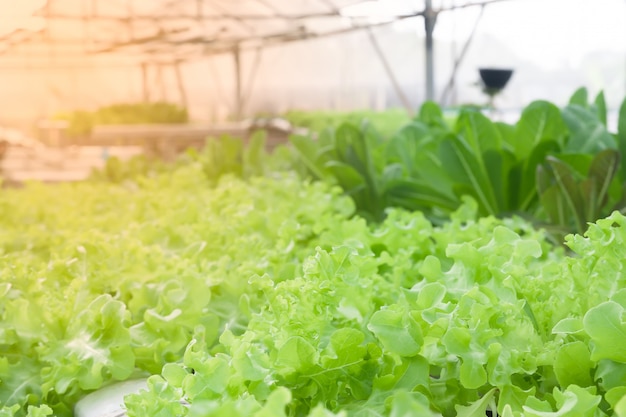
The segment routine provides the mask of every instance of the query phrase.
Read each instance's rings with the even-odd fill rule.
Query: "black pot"
[[[484,68],[479,69],[480,76],[486,88],[492,90],[502,90],[506,85],[510,79],[514,71],[510,69],[502,69]]]

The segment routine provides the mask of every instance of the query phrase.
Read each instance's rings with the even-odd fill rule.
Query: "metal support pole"
[[[181,73],[180,64],[180,60],[174,63],[173,67],[178,87],[181,103],[184,108],[188,109],[188,101],[187,94],[183,78]]]
[[[426,36],[426,100],[435,100],[434,60],[434,43],[433,34],[436,21],[436,13],[433,9],[432,4],[432,0],[426,0],[425,3],[424,17]]]
[[[448,100],[448,95],[453,91],[456,80],[457,73],[474,38],[477,32],[478,27],[484,13],[485,7],[484,4],[481,8],[480,13],[473,27],[472,31],[466,41],[463,47],[459,56],[455,58],[453,69],[448,82],[441,96],[440,101],[441,105],[446,105]]]
[[[142,88],[142,96],[143,102],[149,102],[150,100],[149,90],[148,85],[148,67],[146,62],[142,62],[141,65]]]
[[[263,54],[263,51],[260,47],[256,52],[254,60],[250,69],[249,77],[248,77],[246,85],[246,90],[243,94],[242,99],[242,108],[246,108],[250,101],[252,94],[252,92],[256,78]]]
[[[241,63],[240,48],[237,44],[233,49],[233,53],[235,68],[235,98],[234,102],[235,104],[234,115],[236,120],[241,120],[243,115],[242,100],[243,102],[242,93],[242,80]]]
[[[165,84],[165,80],[163,74],[163,66],[161,63],[157,63],[156,66],[156,78],[155,83],[159,88],[160,92],[160,96],[158,100],[165,101],[167,101],[167,89]]]
[[[403,105],[408,115],[412,117],[413,115],[413,110],[410,102],[408,98],[402,89],[400,84],[395,75],[391,65],[387,59],[374,34],[371,28],[367,28],[367,32],[373,47],[379,58],[393,86],[395,91]]]

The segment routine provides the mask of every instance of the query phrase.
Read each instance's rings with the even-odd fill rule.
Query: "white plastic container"
[[[124,405],[124,396],[147,389],[147,379],[136,379],[122,382],[107,386],[86,396],[77,403],[74,410],[75,417],[121,417],[126,416]]]

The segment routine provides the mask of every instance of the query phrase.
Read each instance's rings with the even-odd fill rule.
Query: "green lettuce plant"
[[[586,176],[582,176],[570,165],[555,157],[548,157],[545,163],[537,167],[537,184],[542,204],[552,226],[560,227],[563,235],[574,229],[579,235],[584,233],[587,228],[587,224],[607,215],[612,211],[621,208],[615,206],[609,194],[620,166],[620,153],[614,149],[607,149],[599,153],[592,159]]]
[[[65,120],[69,123],[66,133],[69,137],[78,137],[90,134],[94,127],[100,125],[123,124],[177,124],[186,123],[190,120],[186,109],[172,103],[162,102],[155,102],[153,103],[122,103],[105,106],[92,111],[79,110],[57,114],[54,118],[60,120]]]
[[[451,196],[444,191],[437,190],[435,186],[421,178],[412,177],[410,173],[419,162],[412,157],[419,153],[421,144],[417,139],[420,134],[420,126],[414,123],[403,128],[390,141],[386,141],[367,124],[360,127],[346,123],[336,130],[327,131],[316,140],[300,136],[292,136],[291,141],[298,153],[299,159],[312,177],[336,183],[354,200],[358,214],[372,221],[378,222],[385,218],[385,209],[392,207],[402,207],[413,210],[421,210],[429,212],[435,207],[451,210],[454,206]]]
[[[555,108],[540,101],[529,108],[516,126],[493,123],[470,111],[461,114],[454,128],[442,121],[439,109],[430,103],[393,143],[354,126],[343,129],[343,135],[300,144],[315,150],[307,168],[332,181],[315,181],[268,167],[265,153],[235,154],[237,163],[208,176],[201,154],[163,172],[137,176],[127,181],[47,185],[33,184],[0,192],[0,416],[72,416],[75,403],[86,394],[115,382],[138,377],[148,378],[148,388],[124,399],[129,416],[226,416],[343,417],[386,416],[477,417],[489,413],[509,417],[622,417],[626,407],[626,356],[622,350],[626,337],[626,217],[617,210],[598,220],[620,197],[619,152],[624,125],[621,119],[613,147],[604,147],[604,132],[596,144],[583,144],[586,154],[567,147],[571,138],[568,122],[554,122]],[[467,165],[459,168],[487,182],[469,181],[457,172],[433,180],[432,187],[459,205],[442,224],[432,224],[432,214],[387,206],[378,222],[355,214],[357,204],[373,204],[367,186],[391,200],[400,181],[426,180],[445,166],[435,157],[443,150]],[[520,217],[484,215],[486,208],[513,208],[497,173],[523,172],[539,171],[540,197],[528,207],[544,202],[554,220],[587,232],[564,237],[568,250],[551,243],[548,233]],[[397,173],[383,180],[389,160]],[[517,136],[534,139],[522,144],[513,139]],[[359,198],[347,198],[344,184]],[[471,197],[480,190],[485,198]]]
[[[618,172],[622,183],[626,184],[626,174],[620,162],[626,141],[624,122],[626,105],[622,105],[617,134],[608,132],[606,103],[602,92],[597,95],[592,103],[588,103],[588,90],[581,88],[575,92],[567,105],[562,109],[547,101],[535,101],[524,109],[519,120],[514,125],[493,121],[476,109],[462,107],[452,126],[435,103],[425,103],[416,117],[388,139],[384,139],[368,126],[344,125],[335,130],[326,131],[317,138],[299,136],[291,138],[300,161],[311,177],[337,183],[355,200],[359,214],[379,223],[390,206],[423,211],[435,223],[439,223],[460,205],[464,195],[476,199],[480,215],[508,216],[520,215],[552,230],[559,241],[568,232],[584,233],[587,223],[609,214],[608,208],[621,209],[624,190],[617,189],[612,177]],[[559,178],[585,176],[593,159],[598,158],[590,180],[584,183],[582,194],[566,199],[564,184],[545,173],[560,172]],[[576,206],[576,219],[565,219],[560,203],[562,198],[571,201],[569,210]],[[605,180],[613,185],[605,189],[586,190]],[[603,163],[611,163],[603,174],[598,167]]]
[[[16,417],[47,415],[69,417],[77,400],[102,386],[130,378],[148,377],[148,389],[125,398],[129,416],[268,416],[355,417],[367,415],[468,417],[492,414],[520,417],[620,415],[626,390],[626,359],[619,348],[625,307],[626,217],[618,213],[590,225],[586,236],[572,235],[566,239],[573,256],[548,241],[547,234],[520,218],[481,217],[478,203],[469,197],[446,223],[436,226],[422,213],[391,208],[382,222],[373,225],[354,215],[355,205],[336,185],[305,180],[284,173],[244,180],[226,173],[212,187],[198,160],[165,173],[116,184],[102,182],[48,186],[37,184],[1,193],[0,242],[0,415]]]

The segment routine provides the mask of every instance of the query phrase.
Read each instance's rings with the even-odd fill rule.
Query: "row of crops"
[[[73,416],[73,406],[85,395],[117,381],[148,377],[148,389],[124,398],[128,416],[318,417],[429,416],[577,417],[626,416],[626,218],[621,214],[626,176],[620,157],[626,147],[626,103],[622,106],[616,132],[608,129],[603,95],[590,101],[581,89],[563,109],[545,101],[530,104],[515,125],[495,122],[473,109],[462,110],[454,122],[444,118],[438,106],[425,104],[417,117],[386,138],[369,125],[344,124],[311,137],[292,137],[291,144],[266,153],[261,133],[248,142],[232,138],[211,139],[202,152],[189,151],[172,165],[140,158],[125,164],[113,159],[87,182],[55,185],[28,184],[24,189],[2,189],[0,204],[0,417]]]
[[[67,122],[67,127],[64,133],[69,137],[78,137],[89,135],[96,126],[103,125],[130,124],[183,124],[189,121],[188,113],[186,109],[178,105],[166,102],[155,102],[151,103],[125,103],[106,106],[97,109],[93,111],[81,110],[56,114],[54,120],[62,120]]]

